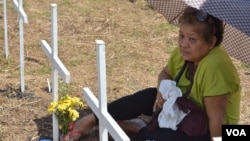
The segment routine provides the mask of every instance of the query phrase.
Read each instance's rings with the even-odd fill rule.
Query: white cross
[[[52,28],[51,34],[52,38],[52,50],[48,43],[44,40],[41,40],[41,43],[42,49],[52,63],[52,74],[53,80],[52,85],[53,101],[56,102],[58,101],[58,72],[60,75],[66,83],[69,83],[70,81],[70,74],[69,72],[58,57],[58,38],[57,15],[57,5],[55,4],[51,4],[51,10],[52,14],[51,18],[52,24],[51,28]],[[52,118],[53,120],[53,141],[58,141],[59,139],[59,134],[58,121],[55,114],[54,113]]]
[[[3,10],[4,16],[4,47],[5,55],[6,59],[7,59],[9,55],[8,46],[8,34],[7,19],[7,13],[6,6],[7,8],[6,4],[6,0],[3,0],[3,8],[4,12]]]
[[[111,135],[115,140],[120,141],[131,141],[113,118],[111,116],[107,111],[107,105],[106,78],[106,72],[105,45],[103,41],[101,40],[96,40],[96,45],[98,66],[98,78],[99,92],[98,97],[99,95],[99,102],[95,96],[88,87],[83,88],[83,93],[84,99],[88,104],[91,108],[99,120],[99,135],[100,141],[107,141],[108,139],[108,131],[109,131]]]
[[[19,18],[19,29],[20,45],[20,71],[21,75],[20,79],[21,83],[21,92],[22,94],[25,90],[24,73],[24,49],[23,32],[23,23],[28,23],[28,19],[26,14],[23,9],[23,7],[22,0],[19,0],[17,3],[17,0],[13,0],[14,4],[14,6],[17,12],[18,12]]]

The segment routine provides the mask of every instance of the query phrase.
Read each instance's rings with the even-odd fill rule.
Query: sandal
[[[73,135],[73,134],[77,135],[84,136],[84,133],[83,133],[79,131],[73,131],[73,130],[75,123],[76,122],[71,122],[69,125],[69,135]]]
[[[85,135],[83,134],[85,133],[83,133],[79,131],[73,131],[73,130],[75,123],[76,122],[71,122],[69,125],[69,133],[65,136],[63,137],[63,141],[67,141],[71,138],[70,137],[75,135],[79,136],[79,138]]]

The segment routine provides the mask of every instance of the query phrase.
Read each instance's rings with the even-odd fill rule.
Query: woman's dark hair
[[[223,22],[219,19],[207,13],[192,7],[187,7],[184,12],[182,16],[180,17],[179,22],[180,23],[194,24],[196,22],[202,23],[204,25],[203,32],[204,39],[209,42],[212,36],[216,36],[217,40],[215,44],[215,46],[217,46],[221,43],[223,39],[224,27]]]

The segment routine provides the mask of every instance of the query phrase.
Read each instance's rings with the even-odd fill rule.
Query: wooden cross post
[[[98,74],[98,78],[99,92],[98,97],[99,95],[99,102],[95,96],[88,87],[83,88],[83,93],[84,99],[88,104],[91,108],[99,120],[99,135],[100,141],[107,141],[108,139],[108,134],[106,133],[110,132],[111,136],[116,140],[121,141],[131,141],[113,118],[111,116],[107,111],[107,105],[106,78],[106,68],[105,49],[105,45],[103,41],[101,40],[96,40],[97,60]]]
[[[23,9],[23,5],[22,0],[19,0],[17,3],[17,0],[13,0],[14,4],[14,6],[17,12],[18,12],[19,18],[19,29],[20,45],[20,71],[21,77],[20,75],[21,87],[21,92],[22,94],[25,90],[24,73],[24,44],[23,37],[24,39],[23,34],[23,23],[28,23],[28,19],[26,14]]]
[[[57,16],[57,5],[55,4],[51,4],[51,8],[52,16],[51,15],[52,27],[51,25],[52,30],[51,35],[52,33],[52,50],[48,43],[45,40],[41,40],[41,43],[42,49],[45,53],[49,59],[52,63],[52,75],[53,79],[52,84],[53,82],[52,87],[53,101],[56,102],[58,101],[58,72],[62,78],[65,81],[63,82],[69,83],[70,81],[70,74],[69,72],[58,57],[58,43]],[[54,113],[52,118],[53,120],[53,141],[58,141],[59,139],[59,134],[58,121],[55,114]]]
[[[8,46],[8,34],[7,19],[7,13],[6,6],[7,8],[6,4],[6,0],[3,0],[3,8],[4,12],[3,10],[4,14],[4,47],[5,55],[6,59],[7,59],[9,55]]]

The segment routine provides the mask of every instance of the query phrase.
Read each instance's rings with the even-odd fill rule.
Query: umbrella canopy
[[[165,16],[169,23],[177,24],[179,18],[182,14],[187,6],[190,6],[204,11],[222,20],[225,24],[225,29],[224,38],[222,43],[223,45],[231,56],[238,59],[247,65],[250,65],[250,0],[146,0],[151,7],[159,12]]]

